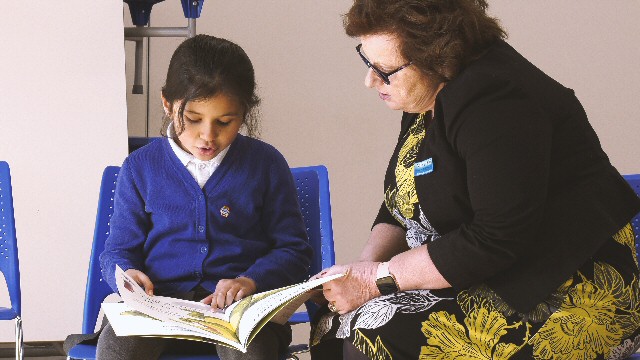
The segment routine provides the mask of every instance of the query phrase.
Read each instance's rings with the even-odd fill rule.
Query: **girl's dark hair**
[[[353,5],[343,19],[346,34],[352,37],[377,34],[389,34],[396,35],[400,42],[400,53],[424,73],[439,82],[445,82],[454,78],[467,65],[479,57],[497,40],[506,38],[506,33],[499,24],[498,20],[487,15],[486,10],[489,4],[484,0],[354,0]]]
[[[188,39],[181,43],[172,55],[166,77],[166,82],[161,91],[165,99],[169,102],[171,109],[176,101],[182,101],[177,116],[181,129],[184,129],[184,110],[187,103],[191,101],[203,100],[220,94],[224,94],[235,98],[243,105],[245,116],[243,122],[248,136],[255,137],[259,136],[257,107],[260,101],[256,93],[256,87],[254,71],[251,61],[241,47],[230,41],[212,36],[200,34]],[[166,131],[170,118],[166,116],[161,132],[166,137]]]

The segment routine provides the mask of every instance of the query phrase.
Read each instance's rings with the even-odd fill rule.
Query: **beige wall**
[[[253,61],[262,98],[263,139],[277,147],[293,166],[324,164],[328,167],[331,183],[333,222],[337,262],[355,260],[367,238],[371,223],[382,199],[383,174],[396,139],[400,114],[387,109],[375,92],[364,87],[365,68],[354,49],[358,41],[344,36],[340,15],[346,12],[351,4],[350,0],[315,1],[309,0],[217,1],[206,0],[196,32],[228,38],[242,46]],[[640,151],[633,143],[640,134],[640,108],[636,99],[640,94],[640,74],[637,70],[640,48],[636,45],[640,31],[640,2],[633,0],[606,2],[595,0],[570,1],[544,0],[538,1],[490,0],[492,14],[500,18],[510,35],[510,42],[545,72],[576,91],[615,166],[623,173],[640,172]],[[159,94],[171,54],[182,39],[156,39],[151,39],[150,92],[150,128],[152,136],[159,132],[161,115]],[[186,26],[178,1],[166,1],[155,6],[151,18],[154,26]],[[144,134],[144,119],[146,115],[146,96],[128,94],[129,128],[133,134]],[[132,64],[133,44],[127,44],[128,84],[132,83]],[[305,341],[305,328],[294,331],[296,341]]]
[[[634,0],[603,1],[591,0],[541,0],[535,1],[489,0],[493,14],[502,19],[502,23],[509,32],[511,43],[542,70],[566,86],[574,89],[613,164],[622,173],[640,173],[640,149],[637,144],[640,133],[640,70],[640,47],[638,43],[640,36],[640,1]]]
[[[65,0],[64,4],[56,1],[37,0],[28,2],[0,1],[0,135],[0,159],[8,161],[11,167],[21,275],[23,323],[26,341],[62,339],[67,332],[80,331],[85,280],[100,177],[104,165],[121,162],[126,153],[126,122],[122,3],[114,1]],[[0,342],[14,340],[12,322],[2,321],[0,325]],[[0,306],[9,304],[6,292],[2,285]]]
[[[353,258],[365,240],[373,217],[379,205],[384,170],[395,141],[399,115],[387,109],[374,94],[363,87],[364,66],[354,50],[357,41],[344,36],[340,15],[348,9],[350,2],[345,0],[335,1],[285,0],[224,2],[206,0],[197,26],[197,32],[223,37],[238,43],[246,50],[254,65],[262,103],[262,138],[275,146],[285,155],[291,166],[326,164],[330,174],[337,259],[344,262]],[[175,48],[183,39],[155,38],[151,40],[150,113],[152,136],[159,134],[162,112],[159,95],[171,54]],[[166,1],[153,7],[151,22],[156,26],[186,26],[178,1]],[[144,126],[140,121],[146,117],[145,95],[131,95],[129,86],[129,130],[135,134],[144,134]],[[127,43],[127,83],[131,85],[133,76],[133,43]]]
[[[366,240],[371,223],[381,201],[383,173],[396,138],[400,115],[387,109],[374,92],[363,87],[365,68],[353,49],[358,42],[343,35],[340,15],[347,11],[351,0],[313,1],[309,0],[221,1],[206,0],[197,27],[198,32],[227,38],[243,46],[254,63],[263,103],[263,139],[280,149],[292,166],[326,164],[330,173],[336,254],[339,263],[355,259]],[[494,0],[490,11],[501,19],[511,35],[510,42],[547,73],[576,91],[614,164],[624,173],[640,172],[639,152],[633,143],[640,130],[640,108],[635,98],[640,95],[640,72],[635,70],[640,54],[640,48],[635,46],[640,29],[640,2],[631,0],[611,2],[593,1],[532,1]],[[182,39],[151,39],[151,76],[150,129],[157,134],[161,112],[158,95],[172,51]],[[178,2],[164,2],[153,8],[152,23],[157,26],[186,26]],[[127,95],[129,100],[129,127],[132,133],[142,134],[146,108],[141,95]],[[305,328],[294,331],[296,341],[304,341]],[[129,43],[127,57],[130,65],[134,46]],[[132,66],[128,66],[128,84],[132,77]]]
[[[120,107],[125,85],[120,83],[122,34],[114,29],[124,13],[125,26],[131,25],[127,7],[118,2],[69,0],[75,5],[56,6],[41,0],[36,6],[38,32],[9,14],[21,12],[24,5],[1,5],[0,16],[11,18],[0,22],[12,54],[22,56],[8,60],[3,49],[0,106],[3,135],[1,147],[0,158],[16,159],[14,182],[26,199],[17,205],[18,227],[22,253],[26,340],[57,340],[80,328],[84,279],[100,169],[107,163],[119,164],[123,158],[124,125]],[[381,199],[383,173],[396,138],[400,114],[387,109],[374,92],[363,87],[365,68],[353,49],[358,42],[343,35],[340,15],[348,9],[351,0],[286,0],[236,1],[206,0],[196,31],[228,38],[243,46],[254,63],[262,99],[263,139],[279,148],[293,166],[325,164],[330,173],[337,260],[342,263],[357,258]],[[510,35],[510,42],[543,70],[577,92],[612,161],[622,173],[640,172],[640,151],[632,144],[640,132],[640,107],[636,99],[640,94],[640,72],[636,70],[640,49],[636,46],[640,27],[640,3],[635,0],[604,1],[490,0],[492,13],[501,18]],[[150,100],[151,136],[158,133],[161,114],[159,93],[171,53],[182,39],[151,39]],[[133,43],[126,42],[128,126],[132,135],[143,135],[147,95],[130,95],[133,72]],[[154,6],[151,18],[152,26],[186,26],[178,0],[169,0]],[[69,135],[59,125],[74,120],[72,128],[82,147],[69,140],[55,145],[45,134]],[[39,180],[39,168],[61,175],[59,168],[87,175],[57,178],[44,186]],[[96,77],[88,69],[106,71],[89,83],[101,85],[87,88],[82,77]],[[38,207],[30,191],[44,193],[46,206]],[[0,328],[0,341],[11,341],[11,327]],[[61,86],[31,72],[41,68]],[[80,194],[68,202],[67,186]],[[57,147],[55,151],[38,151],[41,144]],[[87,8],[79,16],[67,9]],[[69,261],[55,255],[74,254]],[[34,44],[45,49],[32,49],[22,44]],[[19,126],[5,119],[20,119]],[[46,128],[40,128],[45,116],[48,121]],[[78,96],[85,105],[78,110]]]
[[[293,166],[325,163],[330,173],[337,260],[342,262],[354,259],[366,239],[370,225],[381,201],[383,173],[396,138],[400,114],[387,109],[374,92],[363,87],[365,68],[354,49],[357,40],[345,37],[339,16],[347,11],[351,0],[316,1],[306,0],[278,0],[225,2],[206,0],[196,32],[228,38],[244,47],[254,64],[263,101],[263,139],[279,148]],[[489,11],[500,19],[510,35],[510,43],[547,73],[575,91],[589,114],[591,121],[612,161],[622,173],[640,172],[640,149],[634,148],[635,134],[640,136],[640,108],[636,99],[640,94],[640,74],[637,70],[640,48],[636,45],[640,31],[640,2],[633,0],[606,2],[593,0],[573,1],[533,1],[493,0]],[[161,117],[159,94],[171,53],[182,39],[157,39],[152,39],[150,129],[157,135]],[[186,22],[178,2],[164,2],[154,6],[152,24],[158,26],[185,26]],[[137,102],[144,96],[128,94],[128,99],[139,98],[129,102],[129,128],[132,133],[142,134],[145,105]],[[133,45],[128,43],[127,60],[132,60]],[[128,84],[132,81],[132,66],[128,66]]]

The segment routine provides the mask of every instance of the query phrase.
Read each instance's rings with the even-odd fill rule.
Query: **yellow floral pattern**
[[[637,330],[640,317],[638,280],[635,276],[629,285],[625,285],[621,275],[610,265],[603,263],[594,263],[594,280],[585,280],[570,290],[559,310],[555,312],[536,334],[530,340],[536,359],[548,359],[565,358],[570,355],[576,359],[593,359],[600,354],[608,358],[612,349]]]
[[[636,265],[638,265],[637,253],[635,246],[635,237],[631,223],[629,223],[622,229],[616,234],[612,237],[619,243],[627,246],[631,249]]]
[[[428,346],[422,346],[419,360],[427,360],[472,359],[476,360],[487,359],[508,359],[525,345],[499,341],[509,330],[523,326],[523,322],[509,324],[505,316],[495,308],[491,302],[463,291],[458,300],[465,315],[464,326],[457,321],[455,316],[443,311],[432,313],[422,325],[422,330],[427,339]]]
[[[393,214],[395,209],[407,219],[413,218],[414,208],[414,204],[418,203],[418,198],[415,186],[414,173],[414,165],[419,147],[425,136],[426,131],[424,121],[425,114],[421,114],[414,123],[410,127],[405,140],[399,152],[397,163],[395,170],[396,184],[388,187],[385,192],[385,203],[390,212]],[[403,219],[399,219],[402,224]]]
[[[480,360],[488,359],[505,360],[520,355],[535,359],[596,359],[623,360],[640,347],[640,284],[637,271],[632,264],[637,261],[634,250],[631,246],[634,235],[629,226],[625,226],[608,244],[628,254],[617,255],[621,262],[617,268],[606,262],[607,251],[604,256],[597,255],[589,265],[581,269],[561,285],[543,302],[526,314],[519,313],[512,308],[487,286],[481,285],[458,292],[454,297],[432,294],[439,300],[424,310],[415,312],[424,314],[420,321],[423,342],[416,344],[409,338],[407,343],[418,347],[412,348],[419,360],[459,360],[463,359]],[[340,329],[352,329],[351,335],[335,336],[349,340],[369,358],[383,360],[406,357],[404,347],[401,353],[395,353],[397,346],[402,346],[403,341],[395,338],[386,339],[384,333],[376,330],[391,324],[403,326],[403,320],[394,323],[395,317],[391,316],[384,321],[365,322],[362,317],[365,312],[360,308],[344,321],[340,320]],[[385,303],[382,298],[374,305],[378,312],[388,311],[392,303]],[[420,301],[402,302],[397,305],[423,303]],[[322,334],[328,334],[332,325],[328,324]],[[399,334],[404,334],[402,329],[398,328]]]
[[[615,268],[602,259],[596,258],[592,259],[593,271],[579,271],[557,288],[547,299],[525,314],[518,313],[487,286],[479,285],[460,292],[448,299],[458,309],[453,309],[445,305],[433,312],[424,311],[425,317],[421,318],[421,330],[425,337],[424,345],[420,344],[419,360],[507,360],[522,350],[523,355],[537,359],[597,359],[621,360],[640,346],[640,285],[637,274],[638,258],[636,254],[634,232],[630,223],[613,236],[613,241],[629,249],[628,264]],[[423,215],[415,203],[419,203],[415,186],[414,166],[419,148],[426,134],[424,119],[425,114],[421,114],[410,127],[399,151],[395,172],[395,181],[385,190],[385,206],[403,224],[410,223],[416,209]],[[387,347],[380,336],[371,334],[369,339],[360,329],[370,331],[393,321],[389,319],[375,326],[362,326],[359,313],[340,323],[340,328],[354,329],[352,335],[344,335],[340,338],[351,338],[352,343],[370,359],[393,360],[393,347]],[[326,334],[331,326],[329,321],[323,330]],[[378,305],[385,309],[391,305],[382,303]],[[631,261],[635,262],[636,269],[630,268]]]
[[[508,359],[525,346],[531,347],[534,359],[575,359],[616,358],[622,343],[638,332],[640,321],[640,285],[635,275],[626,284],[622,275],[612,266],[603,262],[594,262],[592,280],[579,272],[565,283],[551,296],[548,304],[558,309],[544,316],[546,310],[536,309],[530,314],[520,314],[525,321],[509,322],[513,313],[491,290],[485,287],[474,288],[458,293],[457,302],[465,316],[461,324],[455,316],[445,311],[433,312],[422,324],[422,331],[427,339],[427,345],[421,348],[420,360],[477,359]],[[633,232],[629,224],[614,236],[615,241],[631,248],[636,263]],[[504,337],[511,331],[522,333],[524,328],[523,344],[516,344],[505,341]],[[534,334],[529,336],[533,323],[541,321],[541,315],[548,318]]]
[[[356,348],[366,355],[367,358],[373,360],[392,360],[391,354],[382,343],[379,337],[377,337],[375,343],[371,342],[362,332],[356,329],[355,332],[353,343]]]

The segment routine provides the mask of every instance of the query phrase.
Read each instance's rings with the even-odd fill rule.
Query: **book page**
[[[247,344],[264,324],[273,318],[279,323],[285,323],[290,317],[309,296],[308,291],[324,283],[344,275],[338,274],[252,295],[234,303],[222,310],[215,311],[208,305],[202,303],[160,296],[150,296],[132,279],[120,267],[116,266],[116,281],[120,295],[127,310],[118,313],[114,310],[111,311],[111,317],[120,322],[127,322],[120,331],[132,335],[152,335],[176,337],[201,337],[224,343],[245,352]],[[140,312],[154,322],[134,319],[134,315],[141,319]],[[140,325],[133,324],[133,320],[139,320]],[[112,307],[105,304],[106,308]],[[129,318],[123,317],[128,314]]]
[[[116,281],[121,298],[130,309],[140,312],[158,320],[178,323],[184,328],[199,332],[204,336],[208,333],[216,337],[222,336],[231,341],[238,342],[236,331],[237,325],[229,322],[234,310],[241,302],[237,302],[227,307],[224,311],[215,311],[208,305],[198,302],[160,296],[150,296],[132,279],[120,268],[116,266]]]
[[[312,296],[312,292],[317,291],[323,291],[319,290],[312,289],[296,297],[287,303],[272,317],[270,321],[280,324],[284,324],[288,322],[292,315]]]
[[[208,341],[213,340],[225,344],[238,349],[238,345],[235,341],[231,341],[226,337],[221,334],[214,334],[210,332],[198,331],[186,328],[176,323],[157,320],[147,315],[132,309],[123,303],[103,303],[102,308],[117,336],[152,336],[178,338],[201,341]]]
[[[237,334],[241,344],[246,344],[255,333],[268,321],[277,313],[280,320],[283,318],[289,319],[302,302],[295,306],[286,307],[286,305],[292,301],[297,297],[304,296],[306,292],[324,283],[343,276],[345,274],[338,274],[330,276],[316,279],[295,285],[274,290],[254,295],[252,300],[242,315],[238,327]],[[310,297],[307,293],[306,298]],[[288,311],[281,311],[284,309]]]

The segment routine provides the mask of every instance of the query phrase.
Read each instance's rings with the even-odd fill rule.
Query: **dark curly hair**
[[[344,27],[347,35],[353,37],[377,34],[389,34],[396,35],[400,42],[400,53],[425,74],[440,82],[445,82],[455,78],[464,67],[482,55],[485,50],[497,40],[506,38],[506,33],[499,24],[498,20],[487,15],[486,10],[489,4],[484,0],[354,0],[353,5],[343,19]]]
[[[243,122],[248,136],[257,137],[259,133],[257,107],[260,101],[256,93],[256,85],[254,71],[251,61],[241,47],[228,40],[208,35],[200,34],[186,40],[181,43],[173,53],[168,69],[165,84],[162,88],[162,94],[172,108],[175,101],[182,101],[177,118],[180,123],[180,128],[184,130],[184,119],[183,115],[186,104],[191,101],[203,100],[219,94],[224,94],[235,98],[241,103],[245,111]],[[170,118],[166,116],[161,132],[166,137],[166,131]]]

